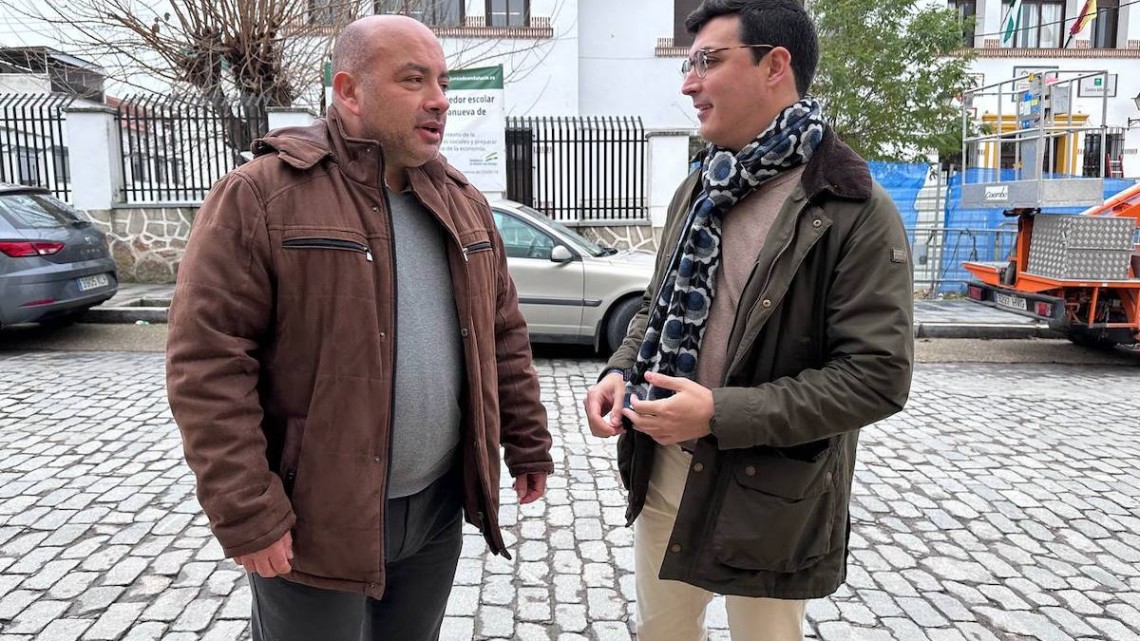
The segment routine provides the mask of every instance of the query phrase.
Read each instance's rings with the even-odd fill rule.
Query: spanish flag
[[[1079,16],[1076,21],[1072,26],[1070,30],[1070,37],[1076,35],[1085,29],[1085,28],[1093,19],[1097,13],[1097,0],[1086,0]]]

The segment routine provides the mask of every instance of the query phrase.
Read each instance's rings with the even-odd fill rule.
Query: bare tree
[[[362,15],[377,13],[402,13],[438,27],[461,27],[463,0],[49,0],[0,0],[0,7],[40,27],[47,26],[70,53],[85,55],[106,67],[114,81],[136,86],[149,84],[131,80],[140,76],[173,87],[175,91],[202,99],[233,119],[226,127],[227,144],[238,154],[265,128],[265,107],[305,104],[319,106],[322,64],[330,55],[333,39],[343,26]],[[452,67],[473,66],[521,53],[525,68],[514,64],[516,75],[540,65],[551,48],[526,40],[511,41],[501,38],[464,39],[459,50],[450,55]]]

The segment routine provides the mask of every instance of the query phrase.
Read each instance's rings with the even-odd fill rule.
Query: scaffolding
[[[1049,71],[1031,73],[964,92],[962,103],[962,205],[971,208],[1002,208],[1008,211],[1028,209],[1040,210],[1056,207],[1088,207],[1103,202],[1104,157],[1099,158],[1097,176],[1081,177],[1045,170],[1057,166],[1059,141],[1064,149],[1073,150],[1082,137],[1095,132],[1104,140],[1107,132],[1107,96],[1100,95],[1100,125],[1077,124],[1074,107],[1075,90],[1083,80],[1099,78],[1107,83],[1107,71]],[[978,97],[997,97],[997,131],[983,131],[977,135],[971,135],[971,113]],[[972,167],[978,170],[980,149],[992,145],[997,145],[999,164],[988,171],[967,171]],[[1014,150],[1011,166],[1002,167],[1000,161],[1004,145],[1012,145]],[[1002,124],[1009,115],[1015,116],[1015,129],[1004,132]]]

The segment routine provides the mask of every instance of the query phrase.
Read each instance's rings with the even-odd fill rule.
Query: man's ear
[[[791,65],[791,54],[785,47],[776,47],[770,51],[762,62],[767,62],[767,69],[766,80],[771,85],[776,85],[781,84],[790,80],[794,87],[795,83],[794,72]]]
[[[359,101],[361,85],[360,81],[350,73],[345,71],[339,71],[333,77],[332,82],[332,86],[334,97],[337,103],[354,115],[360,115],[361,111],[360,99]]]

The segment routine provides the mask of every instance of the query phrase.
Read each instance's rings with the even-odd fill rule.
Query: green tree
[[[963,22],[956,11],[931,5],[930,0],[814,0],[807,5],[816,22],[820,37],[821,59],[812,91],[822,101],[826,117],[842,140],[868,159],[913,160],[935,151],[944,157],[961,152],[961,113],[956,99],[972,83],[967,69],[972,51],[963,47]]]

